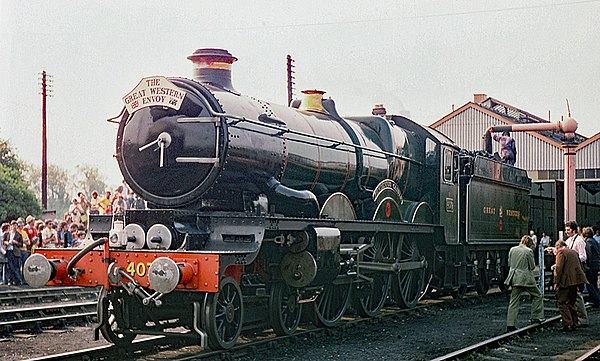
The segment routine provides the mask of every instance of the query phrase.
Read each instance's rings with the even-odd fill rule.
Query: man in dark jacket
[[[2,240],[6,248],[7,252],[6,256],[7,258],[10,272],[9,277],[9,284],[11,283],[17,285],[24,283],[20,270],[20,264],[21,248],[23,245],[23,238],[18,229],[17,221],[13,220],[11,223],[11,230],[5,233]]]
[[[508,261],[510,268],[508,276],[505,282],[506,286],[512,286],[512,290],[507,313],[507,333],[516,330],[516,323],[518,316],[521,292],[526,292],[530,294],[532,298],[531,321],[536,322],[542,322],[544,317],[543,301],[532,272],[535,268],[535,264],[533,254],[533,241],[528,235],[523,236],[519,245],[511,248],[509,252]]]
[[[582,235],[586,243],[585,251],[587,256],[584,271],[588,283],[587,287],[590,301],[593,303],[593,307],[596,308],[600,307],[600,292],[597,285],[598,281],[598,274],[600,271],[600,247],[594,239],[593,240],[594,233],[591,227],[587,227],[582,230]]]
[[[557,290],[557,299],[559,310],[561,314],[562,320],[563,331],[570,331],[575,330],[576,326],[579,322],[575,306],[577,295],[578,287],[587,282],[580,263],[579,256],[577,252],[566,247],[566,243],[560,239],[556,244],[556,260],[554,274],[555,289]]]

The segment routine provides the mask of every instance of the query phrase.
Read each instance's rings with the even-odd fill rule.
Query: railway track
[[[146,360],[150,355],[155,354],[159,349],[166,350],[171,354],[170,359],[185,360],[231,360],[249,358],[258,353],[287,345],[300,343],[304,339],[316,339],[342,333],[347,330],[356,328],[365,323],[375,323],[383,319],[391,317],[400,317],[404,314],[412,312],[424,312],[430,306],[459,301],[443,299],[434,299],[425,301],[412,309],[403,309],[392,306],[384,308],[381,314],[373,318],[362,318],[357,315],[345,316],[342,323],[338,327],[330,328],[321,328],[315,327],[310,324],[302,324],[294,335],[284,336],[276,336],[269,332],[262,332],[254,333],[258,326],[253,325],[243,332],[240,340],[240,344],[229,350],[204,350],[198,345],[180,338],[172,339],[162,336],[157,336],[134,340],[131,348],[126,354],[112,345],[96,347],[30,359],[26,361],[87,360],[128,359]],[[181,346],[186,346],[184,350],[178,353],[182,356],[173,356]],[[482,297],[493,297],[493,293],[487,296],[471,296],[471,298]],[[160,359],[160,356],[154,355],[155,359]]]
[[[109,346],[44,357],[35,360],[92,360],[105,359],[156,360],[165,358],[190,361],[195,360],[221,360],[275,358],[279,360],[292,359],[303,359],[306,351],[306,358],[328,357],[334,355],[342,360],[349,356],[326,348],[334,343],[345,347],[344,342],[359,341],[366,348],[372,347],[387,348],[395,344],[404,349],[416,348],[414,342],[415,338],[424,343],[430,341],[414,335],[417,326],[427,329],[428,320],[436,321],[441,315],[460,309],[459,314],[468,314],[477,309],[488,308],[502,327],[488,342],[478,342],[478,346],[473,346],[444,355],[440,352],[412,353],[399,354],[395,359],[418,360],[432,359],[437,356],[439,360],[481,359],[486,360],[512,360],[516,359],[547,360],[551,354],[554,360],[598,360],[597,351],[592,350],[600,343],[600,336],[595,337],[594,326],[568,333],[559,332],[559,316],[550,317],[543,323],[526,326],[512,333],[502,334],[507,301],[496,293],[481,297],[470,293],[462,302],[445,298],[423,301],[414,309],[409,310],[392,307],[385,308],[382,314],[372,319],[366,319],[355,316],[344,317],[344,322],[336,328],[318,328],[305,324],[292,336],[275,337],[270,331],[247,331],[242,334],[239,345],[229,350],[217,351],[203,350],[200,346],[160,337],[137,340],[128,354]],[[392,327],[403,330],[406,338],[396,337],[388,332],[380,335],[387,343],[377,346],[372,342],[373,334]],[[467,331],[462,339],[445,346],[447,350],[462,348],[470,337]],[[380,354],[373,353],[368,356],[357,354],[356,359],[381,359]],[[559,310],[546,305],[547,316],[557,315]],[[599,310],[590,310],[590,317],[592,321],[600,316]],[[392,349],[384,358],[390,358],[394,354]],[[562,345],[559,349],[551,345]],[[445,335],[448,329],[441,329]],[[456,321],[457,327],[464,328]],[[320,351],[323,344],[328,345]]]
[[[25,361],[73,361],[102,359],[105,360],[112,359],[117,360],[124,359],[128,359],[127,354],[113,345],[104,345],[101,346],[51,355],[29,359]],[[134,349],[136,353],[150,352],[155,348],[164,345],[172,345],[173,341],[163,336],[154,336],[146,338],[132,341],[132,349]]]
[[[531,360],[600,360],[600,335],[596,336],[594,320],[598,318],[598,310],[589,310],[591,326],[567,333],[560,332],[560,317],[556,308],[546,307],[547,315],[554,315],[541,324],[532,324],[510,333],[499,333],[489,339],[439,357],[434,351],[424,357],[415,352],[413,356],[404,355],[395,357],[390,353],[383,358],[414,360],[433,359],[437,361],[448,360],[487,360],[491,361],[524,359]],[[177,359],[186,361],[203,360],[244,359],[261,359],[266,355],[287,352],[288,346],[302,343],[311,348],[319,348],[319,343],[309,342],[316,339],[333,340],[329,343],[339,342],[340,337],[335,335],[343,335],[353,328],[358,328],[352,335],[361,334],[361,325],[373,321],[370,319],[357,318],[335,329],[316,329],[273,340],[267,339],[237,346],[229,351],[211,351]],[[348,358],[347,354],[336,354],[335,348],[331,349],[324,348],[322,351],[323,357],[329,357],[333,354],[338,358]],[[376,318],[381,319],[398,315],[411,310],[395,310],[391,309]],[[499,314],[503,325],[506,309],[506,302],[500,302]],[[366,356],[356,354],[357,359],[380,359],[380,356]],[[421,304],[416,310],[428,308],[432,304]],[[316,357],[314,353],[307,353],[307,358]],[[457,340],[456,345],[464,344],[464,340]],[[469,339],[468,333],[463,333],[465,339]],[[394,339],[390,337],[389,342],[394,343]],[[425,343],[429,340],[416,340]],[[526,305],[526,314],[530,311]],[[286,357],[278,357],[281,361]]]
[[[0,334],[6,335],[18,330],[28,330],[39,332],[48,327],[63,327],[69,324],[82,321],[91,322],[95,319],[98,294],[99,289],[85,289],[77,287],[63,287],[61,288],[21,288],[0,291],[0,328]]]
[[[443,298],[435,298],[427,299],[418,304],[415,308],[407,309],[391,306],[384,308],[379,315],[371,318],[364,318],[357,315],[346,315],[340,325],[334,328],[312,327],[301,329],[289,336],[255,338],[246,343],[242,343],[229,350],[205,350],[193,355],[177,358],[178,361],[215,360],[235,360],[242,359],[246,360],[259,359],[265,354],[271,354],[285,348],[290,345],[300,344],[306,340],[313,340],[335,336],[342,335],[353,329],[359,330],[363,326],[369,324],[376,324],[381,321],[392,318],[401,319],[407,314],[417,313],[427,317],[433,306],[453,308],[455,304],[470,300],[498,297],[501,293],[497,290],[484,296],[473,294],[466,296],[464,300],[459,300]]]
[[[63,327],[70,323],[84,320],[91,323],[96,316],[96,300],[89,302],[63,303],[23,308],[16,308],[0,311],[0,334],[7,334],[17,330],[27,330],[40,331],[44,328],[60,326]]]
[[[511,360],[570,360],[585,361],[600,360],[600,336],[589,338],[581,332],[582,328],[576,331],[566,333],[559,331],[561,327],[561,317],[559,315],[549,318],[541,323],[535,323],[520,329],[500,335],[433,359],[433,361],[468,360],[488,360],[492,361]],[[555,347],[561,343],[568,348]]]
[[[43,287],[41,288],[19,288],[0,290],[0,308],[13,307],[20,307],[31,304],[36,305],[57,302],[72,302],[80,300],[96,301],[101,288],[77,287]]]
[[[600,342],[598,345],[593,348],[589,350],[581,356],[576,359],[575,361],[595,361],[600,360]]]

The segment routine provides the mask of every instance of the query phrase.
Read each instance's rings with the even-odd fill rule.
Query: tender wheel
[[[126,311],[126,300],[122,298],[111,299],[106,294],[102,294],[98,303],[98,319],[101,320],[100,314],[106,315],[107,320],[100,328],[101,333],[105,339],[120,348],[126,348],[132,345],[130,344],[136,336],[135,334],[127,333],[124,332],[123,328]]]
[[[234,346],[242,329],[243,317],[243,302],[241,290],[238,284],[230,277],[226,277],[221,282],[220,288],[219,292],[208,294],[204,308],[203,327],[208,335],[208,344],[211,349],[228,349]]]
[[[372,282],[364,282],[359,284],[352,298],[354,307],[361,316],[366,317],[372,317],[378,314],[384,305],[387,298],[390,283],[392,278],[392,274],[388,272],[372,272],[364,275],[372,279]],[[394,263],[394,246],[393,235],[386,233],[376,235],[372,247],[364,251],[362,261],[369,262],[387,263],[389,264]]]
[[[489,282],[486,269],[484,268],[479,268],[478,270],[478,274],[477,281],[475,285],[476,292],[480,295],[486,295],[489,290]]]
[[[462,299],[464,296],[467,290],[467,285],[462,285],[457,288],[457,289],[452,291],[451,294],[454,299]]]
[[[478,272],[477,278],[475,283],[475,287],[476,291],[479,295],[486,295],[489,290],[489,280],[488,273],[486,267],[487,256],[485,255],[479,258],[479,266],[477,270]]]
[[[414,308],[425,289],[425,268],[419,267],[415,264],[424,261],[424,256],[421,255],[416,242],[405,237],[401,236],[396,247],[396,260],[400,265],[400,267],[407,266],[408,270],[399,271],[393,279],[391,289],[393,297],[400,306],[406,308]]]
[[[337,324],[344,314],[347,307],[351,292],[352,282],[338,284],[333,283],[326,285],[321,295],[312,303],[313,313],[313,323],[317,326],[331,327]]]
[[[271,291],[269,302],[269,313],[271,324],[275,333],[280,336],[293,334],[300,322],[301,318],[301,305],[298,304],[299,296],[296,290],[290,287],[284,282],[273,284]]]
[[[509,268],[505,266],[501,266],[499,275],[498,280],[498,286],[500,290],[504,292],[508,290],[508,286],[506,286],[504,282],[508,276],[509,270]]]
[[[509,269],[506,264],[507,264],[507,253],[505,252],[500,252],[500,259],[496,266],[497,270],[498,282],[498,286],[500,290],[504,292],[508,290],[508,288],[504,283],[507,277],[508,277]]]

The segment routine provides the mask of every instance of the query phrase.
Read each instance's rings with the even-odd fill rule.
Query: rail
[[[99,292],[99,288],[80,287],[46,287],[42,288],[31,288],[4,290],[0,291],[0,306],[6,307],[18,306],[26,304],[57,302],[73,301],[77,299],[82,300],[97,300]]]
[[[488,348],[497,345],[501,342],[506,341],[515,337],[526,334],[537,329],[560,321],[561,316],[556,316],[539,323],[535,323],[520,329],[497,336],[481,342],[450,353],[440,357],[430,360],[433,361],[443,361],[454,360],[465,357],[474,352]]]
[[[598,359],[598,355],[600,354],[600,343],[599,345],[593,348],[575,360],[576,361],[596,360]]]
[[[68,320],[86,319],[97,316],[96,308],[97,301],[91,302],[83,302],[64,304],[56,304],[25,308],[17,308],[0,310],[0,330],[6,333],[19,329],[36,328],[41,328],[42,326],[50,324],[63,323]]]

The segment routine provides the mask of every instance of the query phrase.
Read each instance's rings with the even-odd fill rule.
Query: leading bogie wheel
[[[392,296],[401,307],[406,308],[411,308],[415,307],[418,301],[425,290],[425,276],[426,272],[425,268],[416,264],[424,261],[424,257],[421,253],[415,240],[411,240],[404,236],[400,236],[396,248],[396,261],[401,269],[405,266],[409,269],[401,270],[393,277],[391,290]]]
[[[107,316],[107,321],[100,327],[100,331],[105,339],[120,348],[126,348],[130,347],[132,342],[136,336],[135,334],[125,332],[123,328],[125,323],[126,305],[126,300],[122,298],[117,298],[113,299],[102,293],[98,303],[98,314],[102,313]]]
[[[219,291],[215,293],[208,294],[204,305],[203,326],[208,335],[208,346],[212,349],[228,349],[234,346],[242,329],[244,308],[241,289],[235,280],[229,277],[222,279]]]
[[[291,287],[284,282],[277,282],[271,288],[271,292],[269,302],[269,315],[273,331],[279,336],[290,335],[295,331],[301,320],[301,311],[302,307],[299,303],[299,295],[297,289]]]

